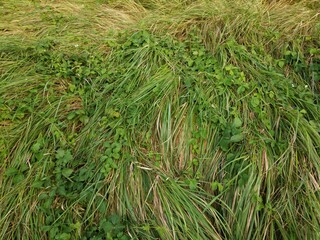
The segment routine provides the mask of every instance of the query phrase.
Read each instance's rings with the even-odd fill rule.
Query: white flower
[[[308,88],[308,85],[305,85],[305,88]]]
[[[293,85],[292,83],[292,87],[295,87],[294,83]]]
[[[79,45],[77,44],[75,44],[74,47],[79,47]]]

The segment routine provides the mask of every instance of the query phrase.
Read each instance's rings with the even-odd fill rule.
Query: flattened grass
[[[319,6],[313,1],[221,1],[128,1],[8,2],[2,4],[0,47],[1,60],[0,71],[0,239],[258,239],[318,239],[320,230],[319,195],[320,116],[319,101]]]

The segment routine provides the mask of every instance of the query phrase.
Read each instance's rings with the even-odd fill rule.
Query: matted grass
[[[320,161],[319,81],[320,77],[320,15],[317,1],[226,1],[221,0],[207,1],[128,1],[7,1],[0,6],[0,239],[318,239],[320,231],[319,171]]]

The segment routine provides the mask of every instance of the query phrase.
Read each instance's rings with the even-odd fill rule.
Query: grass
[[[246,1],[242,0],[156,1],[79,1],[7,1],[0,6],[0,239],[246,239],[318,239],[320,230],[319,174],[320,170],[320,133],[319,84],[320,72],[319,5],[317,1]]]

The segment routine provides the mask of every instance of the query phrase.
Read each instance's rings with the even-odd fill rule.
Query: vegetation
[[[120,239],[320,239],[320,109],[319,105],[320,75],[320,6],[318,1],[207,0],[136,0],[114,1],[93,0],[47,1],[8,0],[0,3],[0,239]]]

